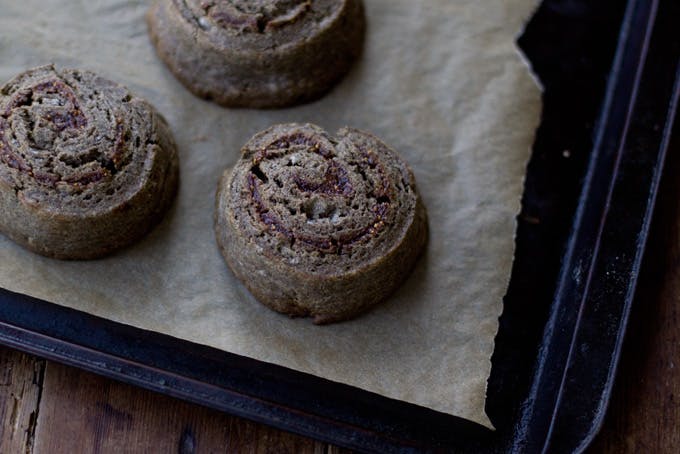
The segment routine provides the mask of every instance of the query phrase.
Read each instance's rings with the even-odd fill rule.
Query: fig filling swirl
[[[0,114],[0,162],[41,186],[50,188],[67,187],[72,191],[112,178],[126,163],[128,158],[130,133],[123,121],[115,115],[107,105],[100,106],[109,120],[108,130],[102,130],[100,121],[95,124],[88,119],[86,111],[93,106],[84,107],[73,87],[60,78],[53,77],[26,87],[21,87],[12,94]]]
[[[186,5],[196,14],[199,25],[204,28],[208,27],[211,22],[221,28],[252,33],[265,33],[295,22],[301,19],[312,6],[312,0],[214,0],[210,1],[202,0],[184,0]]]
[[[316,137],[306,132],[299,130],[277,138],[252,154],[249,170],[245,173],[247,196],[252,201],[254,221],[262,224],[260,230],[288,241],[290,248],[301,247],[310,252],[315,251],[323,255],[351,253],[354,244],[375,242],[388,225],[395,222],[395,211],[392,201],[397,188],[391,182],[389,172],[371,149],[364,145],[345,142],[341,147],[324,137]]]

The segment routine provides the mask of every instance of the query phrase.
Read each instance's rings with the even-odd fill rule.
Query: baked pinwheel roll
[[[172,201],[178,183],[178,160],[175,146],[166,122],[147,102],[133,95],[124,87],[87,71],[73,70],[58,71],[51,65],[25,71],[0,88],[0,231],[18,243],[40,254],[61,259],[88,259],[105,255],[142,237],[159,221]]]
[[[215,221],[217,241],[228,265],[256,298],[274,310],[294,316],[311,316],[318,325],[351,318],[382,301],[395,290],[411,271],[427,240],[426,211],[416,190],[413,173],[397,154],[372,134],[345,127],[332,137],[319,127],[309,124],[286,124],[274,126],[254,136],[242,149],[242,156],[233,168],[225,172],[218,186]]]
[[[155,0],[147,16],[147,21],[152,41],[160,57],[180,81],[197,96],[213,100],[219,104],[232,107],[282,107],[309,101],[321,96],[342,78],[360,53],[365,29],[365,21],[362,0]]]

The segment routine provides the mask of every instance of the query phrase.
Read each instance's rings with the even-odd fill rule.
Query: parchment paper
[[[106,259],[87,262],[63,262],[36,256],[0,236],[0,286],[122,322],[296,369],[489,425],[484,409],[485,391],[496,330],[513,258],[515,225],[526,166],[540,112],[540,93],[513,44],[536,0],[365,0],[369,25],[363,58],[344,81],[326,97],[310,105],[277,111],[227,110],[191,96],[158,61],[148,39],[144,18],[148,1],[0,0],[0,80],[5,81],[27,68],[52,62],[59,66],[87,68],[126,85],[152,102],[168,119],[178,143],[181,162],[181,187],[175,207],[160,226],[141,243]],[[431,234],[427,253],[405,285],[385,304],[354,321],[319,328],[306,319],[293,320],[273,312],[256,302],[227,269],[215,245],[212,222],[215,187],[222,170],[237,159],[241,145],[252,135],[276,122],[314,122],[333,132],[344,124],[372,131],[400,152],[412,166],[429,215]]]

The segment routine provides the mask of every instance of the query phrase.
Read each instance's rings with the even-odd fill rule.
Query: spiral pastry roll
[[[224,106],[265,108],[289,106],[319,98],[345,75],[361,50],[365,28],[365,18],[361,0],[155,0],[147,16],[150,35],[160,57],[180,81],[197,96],[212,100]]]
[[[173,199],[178,182],[178,160],[174,144],[165,121],[147,102],[131,94],[126,88],[86,71],[72,70],[57,71],[53,66],[44,66],[24,72],[0,88],[0,231],[15,241],[40,254],[61,259],[88,259],[105,255],[140,238],[159,221]]]
[[[383,300],[396,289],[411,271],[427,240],[426,211],[417,192],[412,172],[396,153],[371,134],[348,128],[341,129],[334,138],[315,125],[286,124],[274,126],[254,136],[242,149],[242,157],[232,169],[225,172],[218,186],[215,219],[217,241],[230,268],[258,300],[275,310],[293,316],[311,316],[318,325],[351,318]]]

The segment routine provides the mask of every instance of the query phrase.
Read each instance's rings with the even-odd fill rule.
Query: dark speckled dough
[[[149,231],[162,217],[174,197],[178,180],[178,160],[174,143],[164,119],[145,101],[133,95],[124,87],[87,71],[73,70],[57,71],[53,66],[44,66],[24,72],[0,88],[0,232],[33,251],[48,256],[63,259],[91,259],[110,253],[137,240]]]
[[[363,5],[360,0],[155,0],[147,16],[147,21],[152,41],[160,57],[180,81],[197,96],[213,100],[222,106],[267,108],[288,106],[312,100],[324,94],[344,76],[361,51],[365,28]]]
[[[349,319],[382,301],[402,283],[413,268],[427,241],[427,217],[410,169],[396,153],[373,135],[351,128],[340,129],[334,138],[315,125],[286,124],[274,126],[254,136],[242,149],[242,156],[233,169],[224,173],[217,190],[215,224],[217,241],[228,264],[235,274],[261,302],[275,310],[294,316],[310,316],[319,324]]]

